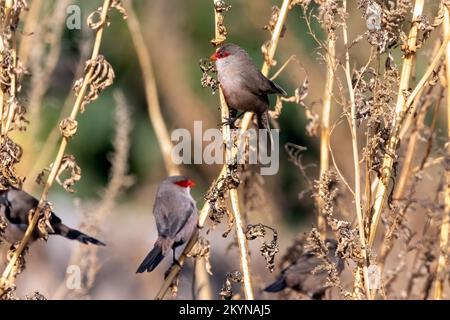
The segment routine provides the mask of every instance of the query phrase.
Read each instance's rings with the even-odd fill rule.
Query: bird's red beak
[[[195,183],[193,180],[188,180],[187,183],[188,187],[195,187],[196,184]]]
[[[218,57],[217,52],[215,52],[210,56],[210,60],[214,61],[218,60]]]

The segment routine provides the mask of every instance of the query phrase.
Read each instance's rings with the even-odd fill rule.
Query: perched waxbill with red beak
[[[190,239],[196,228],[198,217],[198,212],[195,201],[190,194],[190,188],[195,186],[195,182],[184,176],[171,176],[161,182],[158,188],[154,204],[153,211],[157,227],[158,237],[153,248],[145,258],[137,270],[137,273],[150,272],[154,270],[171,249],[173,250],[173,258],[175,263],[175,251],[176,247],[180,246]]]
[[[0,216],[3,217],[7,225],[3,233],[0,233],[0,237],[10,243],[21,241],[29,224],[29,214],[30,210],[35,209],[38,205],[39,201],[29,194],[22,190],[10,186],[8,189],[0,191]],[[49,220],[52,230],[49,227],[47,231],[49,235],[59,235],[72,240],[76,240],[86,244],[91,244],[105,246],[104,243],[77,230],[71,228],[62,223],[61,219],[59,218],[52,212]],[[42,236],[37,226],[33,232],[29,242],[33,242]]]
[[[305,252],[298,258],[296,262],[284,269],[278,279],[272,284],[263,290],[267,292],[278,292],[283,290],[286,288],[290,288],[303,294],[304,294],[313,299],[322,299],[327,288],[325,286],[328,274],[326,270],[317,270],[314,274],[313,272],[317,267],[324,264],[324,260],[309,252]],[[337,241],[333,239],[327,239],[325,243],[327,247],[328,251],[327,257],[335,266],[338,273],[340,274],[344,268],[344,263],[337,253]]]
[[[258,125],[260,129],[269,129],[268,116],[269,101],[268,94],[278,94],[287,95],[285,91],[278,85],[265,77],[259,70],[245,50],[234,44],[229,43],[221,46],[211,55],[210,59],[215,61],[219,82],[221,87],[227,104],[229,108],[246,112],[253,112],[257,115],[258,121]],[[229,119],[233,123],[235,119]]]

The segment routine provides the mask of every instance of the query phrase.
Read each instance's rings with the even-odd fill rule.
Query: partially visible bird
[[[281,291],[286,288],[290,288],[308,296],[313,299],[322,299],[326,290],[325,284],[329,273],[325,270],[319,270],[313,274],[313,271],[319,266],[324,264],[324,260],[309,252],[304,252],[294,263],[282,270],[281,274],[275,282],[264,289],[264,291],[273,293]],[[338,273],[340,274],[344,268],[344,261],[336,254],[337,246],[337,241],[333,239],[327,239],[325,243],[328,249],[328,252],[327,256],[335,266]]]
[[[278,94],[287,95],[285,91],[278,85],[262,74],[244,49],[232,43],[221,45],[209,58],[215,62],[219,81],[221,87],[227,104],[229,108],[246,112],[248,111],[253,112],[257,115],[259,129],[269,129],[269,118],[268,114],[269,104],[268,94]],[[231,118],[231,124],[237,118]]]
[[[5,230],[0,236],[6,241],[10,243],[14,243],[22,239],[29,224],[29,214],[30,210],[35,209],[38,205],[39,201],[29,194],[22,190],[10,186],[8,189],[0,191],[0,216],[4,218],[7,225]],[[47,227],[47,232],[52,235],[59,235],[72,240],[76,240],[86,244],[91,244],[105,246],[104,243],[77,230],[71,228],[62,223],[61,219],[52,212],[49,221],[51,229]],[[33,232],[29,242],[33,242],[42,236],[41,232],[36,227]]]
[[[198,217],[198,213],[195,201],[190,194],[190,188],[195,186],[195,182],[184,176],[171,176],[161,182],[158,188],[153,208],[153,212],[156,221],[158,236],[153,248],[148,254],[137,269],[137,273],[150,272],[154,270],[171,249],[173,250],[173,258],[175,263],[175,249],[189,240],[196,228]]]

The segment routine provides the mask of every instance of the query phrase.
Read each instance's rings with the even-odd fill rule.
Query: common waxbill
[[[38,205],[39,201],[29,194],[22,190],[10,186],[8,189],[0,191],[0,216],[4,218],[7,225],[5,230],[0,235],[4,240],[10,243],[14,243],[22,239],[29,223],[29,214],[30,210],[35,209]],[[104,243],[77,230],[71,228],[62,223],[61,219],[59,218],[52,212],[49,220],[52,230],[48,229],[48,233],[52,235],[56,234],[72,240],[76,240],[86,244],[91,244],[105,246]],[[29,241],[32,242],[41,237],[41,233],[36,226]]]
[[[148,254],[138,268],[136,273],[150,272],[154,270],[171,249],[173,250],[173,256],[175,261],[175,248],[182,245],[191,237],[196,228],[198,217],[198,213],[195,201],[190,194],[190,188],[195,186],[195,182],[184,176],[171,176],[161,182],[158,188],[153,209],[158,233],[158,237],[153,248]]]
[[[219,82],[221,87],[227,104],[229,108],[246,112],[254,112],[257,116],[259,129],[269,129],[268,116],[269,101],[268,94],[279,94],[286,95],[286,92],[278,85],[264,76],[259,70],[245,50],[235,44],[229,43],[221,46],[211,55],[210,59],[215,61]],[[229,120],[234,122],[234,119]]]
[[[328,274],[326,270],[318,270],[314,274],[313,271],[320,265],[324,264],[324,260],[309,252],[304,252],[297,260],[297,261],[284,269],[279,277],[275,282],[264,289],[267,292],[278,292],[283,290],[286,288],[290,288],[308,296],[313,299],[322,299],[327,288],[325,286]],[[327,239],[325,242],[328,249],[328,258],[335,266],[339,274],[341,273],[344,267],[343,260],[336,254],[337,246],[337,242],[333,239]]]

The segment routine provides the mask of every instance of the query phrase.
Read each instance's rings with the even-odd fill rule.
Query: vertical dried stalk
[[[439,257],[434,288],[434,299],[439,300],[443,298],[444,281],[446,277],[446,272],[448,268],[449,240],[450,224],[450,170],[449,165],[447,162],[445,165],[446,174],[445,197],[445,210],[443,214],[443,218],[441,223],[440,238],[440,246]],[[450,139],[450,44],[448,44],[446,50],[446,74],[447,84],[446,88],[447,94],[446,93],[447,113],[447,127],[448,136]],[[444,32],[446,38],[450,35],[450,14],[448,9],[446,6],[444,22]],[[447,144],[446,157],[450,154],[448,143]]]
[[[239,207],[239,202],[238,193],[236,189],[230,189],[230,198],[232,206],[232,210],[235,221],[236,231],[239,249],[241,265],[241,269],[243,277],[243,283],[244,295],[246,300],[253,300],[254,298],[249,262],[248,244],[243,227],[244,223]]]
[[[239,198],[237,189],[233,188],[229,190],[230,199],[232,207],[232,213],[234,218],[236,230],[236,235],[238,243],[241,267],[243,278],[242,282],[244,295],[246,300],[253,300],[254,297],[249,262],[249,256],[247,239],[245,235],[243,218],[239,208]],[[223,141],[225,148],[225,165],[231,165],[235,154],[237,154],[237,147],[233,140],[229,124],[222,126]],[[219,86],[219,91],[221,115],[222,122],[226,122],[229,117],[229,109],[227,105],[221,88]],[[219,21],[223,20],[219,11],[215,9],[215,40],[220,39],[221,41],[225,41],[225,37],[221,33],[219,29]],[[213,0],[215,8],[217,5],[220,0]]]
[[[270,41],[270,46],[268,50],[268,60],[265,61],[262,68],[262,72],[266,77],[270,70],[271,65],[270,62],[273,58],[276,50],[281,33],[283,25],[285,21],[291,0],[283,0],[283,3],[279,13],[279,16]],[[197,231],[189,241],[178,260],[179,264],[173,266],[161,288],[155,298],[156,299],[162,299],[165,295],[170,285],[181,269],[186,259],[187,255],[196,243],[198,235]],[[210,207],[209,203],[206,201],[200,212],[198,226],[199,229],[203,228],[209,213]],[[240,132],[241,133],[245,132],[248,128],[251,122],[253,115],[251,112],[247,112],[244,117],[241,123]],[[221,183],[227,172],[227,165],[225,164],[222,168],[220,173],[217,178],[213,183],[218,185],[219,189]]]
[[[404,94],[405,91],[408,90],[415,57],[417,36],[418,32],[418,26],[414,22],[422,13],[424,5],[424,0],[416,0],[413,13],[413,24],[409,33],[407,45],[408,45],[408,53],[404,58],[396,103],[394,121],[392,128],[396,128],[402,120],[407,107],[407,100]],[[382,176],[378,183],[374,198],[373,213],[369,235],[369,246],[372,245],[375,237],[376,231],[381,215],[382,210],[386,199],[388,188],[394,162],[394,157],[398,143],[398,137],[393,131],[383,160],[382,171]]]
[[[14,268],[18,259],[27,245],[30,238],[40,217],[40,209],[43,206],[49,191],[54,182],[60,166],[65,151],[68,144],[69,138],[63,136],[60,145],[59,149],[45,185],[36,210],[30,219],[28,227],[21,242],[11,258],[4,271],[0,280],[0,290],[3,290],[6,284],[10,284],[11,281],[14,281],[15,275],[13,271]],[[101,23],[97,31],[91,58],[93,61],[98,57],[103,36],[104,29],[106,25],[107,14],[111,4],[111,0],[104,0],[100,19]],[[89,67],[83,79],[82,85],[78,93],[78,95],[71,112],[69,119],[75,121],[82,105],[87,89],[94,70],[94,67]]]
[[[415,157],[415,153],[419,136],[420,136],[420,127],[423,126],[423,123],[427,114],[426,110],[425,110],[419,114],[417,120],[417,125],[411,134],[409,138],[408,144],[401,172],[395,189],[393,198],[396,200],[401,200],[404,194],[405,189],[408,181],[410,177],[410,172],[412,168],[413,160]],[[416,99],[415,104],[421,103],[421,99]],[[427,109],[428,106],[425,105],[421,108]]]
[[[32,33],[34,33],[34,31],[38,25],[39,15],[43,6],[43,0],[32,0],[27,13],[23,29],[25,33],[22,37],[20,42],[19,49],[19,56],[24,66],[27,66],[30,50],[31,44],[35,39],[29,35]]]
[[[352,83],[348,47],[348,36],[346,23],[343,23],[343,37],[345,49],[345,72],[351,105],[351,115],[350,124],[352,141],[354,176],[355,205],[357,218],[358,221],[359,237],[361,244],[361,250],[365,265],[363,266],[364,286],[366,291],[366,295],[369,299],[371,293],[370,292],[368,272],[367,267],[368,259],[367,250],[366,252],[367,247],[364,224],[364,219],[362,210],[361,195],[361,174],[359,160],[359,152],[357,136],[356,111],[354,88]],[[347,12],[347,1],[343,0],[343,8],[346,15]]]
[[[135,49],[141,66],[142,74],[144,81],[149,117],[156,134],[157,138],[163,157],[166,168],[169,175],[180,175],[180,170],[177,165],[174,164],[171,157],[172,143],[166,126],[161,113],[158,95],[154,73],[152,65],[151,57],[144,38],[137,18],[130,0],[125,0],[124,5],[128,14],[128,26]]]
[[[330,142],[330,123],[332,95],[334,81],[335,63],[335,42],[334,36],[328,35],[328,43],[326,57],[326,66],[327,68],[326,79],[323,97],[323,105],[321,119],[320,155],[320,174],[319,178],[329,170],[330,162],[329,146]],[[318,206],[317,219],[317,223],[318,229],[323,240],[326,236],[327,226],[325,218],[322,214],[323,201],[319,198],[317,201]]]
[[[414,158],[417,145],[417,141],[419,137],[419,131],[423,125],[427,112],[426,112],[432,102],[432,99],[426,99],[425,104],[419,107],[423,110],[419,115],[416,121],[416,126],[413,130],[409,138],[408,145],[405,157],[403,161],[402,169],[399,176],[398,181],[396,184],[393,198],[397,200],[402,199],[406,185],[410,176],[410,172],[412,168],[412,163]],[[405,122],[400,132],[399,137],[401,141],[405,135],[413,122],[413,115],[422,102],[420,98],[424,94],[428,97],[432,92],[434,87],[431,86],[425,90],[423,86],[411,106],[411,110],[406,117]],[[432,55],[435,56],[438,52],[441,46],[440,42],[436,42]]]

